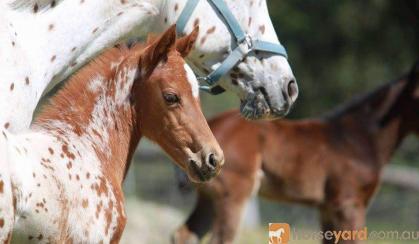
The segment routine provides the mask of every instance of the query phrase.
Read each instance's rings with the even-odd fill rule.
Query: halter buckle
[[[248,34],[247,33],[244,39],[238,41],[238,47],[240,51],[241,52],[243,57],[247,56],[247,54],[251,52],[253,49],[254,48],[253,41],[252,37]]]
[[[206,76],[198,76],[200,77],[196,77],[199,82],[204,81],[202,82],[207,82],[208,81],[208,77]]]

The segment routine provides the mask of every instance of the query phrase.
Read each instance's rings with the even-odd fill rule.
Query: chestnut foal
[[[321,119],[310,119],[298,121],[282,120],[267,122],[253,122],[242,119],[236,111],[224,113],[208,123],[224,151],[227,163],[219,176],[207,184],[197,185],[198,199],[194,210],[185,224],[175,234],[175,243],[196,243],[212,227],[212,243],[232,243],[236,234],[244,206],[251,194],[259,189],[259,195],[274,200],[305,204],[320,209],[322,230],[356,230],[364,227],[366,210],[369,202],[379,186],[382,170],[405,136],[412,132],[419,135],[419,63],[407,77],[388,83],[366,95],[352,100],[346,105]],[[333,239],[323,243],[334,243]],[[273,222],[281,220],[273,218]]]
[[[30,241],[45,243],[118,243],[126,221],[122,183],[135,149],[141,137],[145,136],[159,144],[189,175],[192,180],[199,182],[205,181],[218,173],[223,162],[223,154],[209,128],[200,108],[198,94],[198,84],[192,72],[183,60],[195,42],[197,31],[179,40],[175,49],[176,34],[173,26],[158,39],[146,45],[136,45],[132,48],[118,47],[108,50],[73,77],[44,110],[28,132],[16,135],[4,131],[0,132],[3,153],[1,159],[1,191],[7,193],[1,200],[0,239],[6,242],[10,241],[10,231],[15,228],[22,232]]]

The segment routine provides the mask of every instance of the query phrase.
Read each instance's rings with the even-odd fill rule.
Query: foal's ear
[[[161,61],[167,58],[167,55],[170,50],[174,48],[176,41],[176,26],[172,25],[167,31],[162,34],[160,38],[157,39],[148,46],[146,50],[141,55],[139,64],[140,68],[146,71],[147,73],[153,70],[159,63]]]
[[[192,32],[188,35],[185,36],[181,38],[176,41],[176,50],[180,53],[182,57],[186,57],[189,53],[194,45],[199,33],[199,26],[196,26]]]

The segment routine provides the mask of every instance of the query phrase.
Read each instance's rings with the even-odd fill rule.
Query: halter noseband
[[[236,46],[234,49],[218,68],[205,77],[198,77],[198,80],[205,81],[208,85],[204,86],[200,86],[200,89],[214,95],[222,93],[225,91],[222,87],[218,85],[219,80],[253,51],[259,51],[271,53],[283,56],[283,57],[287,58],[287,54],[285,48],[280,44],[268,42],[252,38],[252,37],[244,32],[240,25],[223,0],[207,0],[219,13],[222,16],[225,23],[236,40]],[[200,0],[188,0],[176,23],[177,33],[181,33],[184,31],[185,27],[197,5]]]

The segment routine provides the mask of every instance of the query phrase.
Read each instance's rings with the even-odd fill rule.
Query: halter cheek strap
[[[200,87],[202,90],[215,95],[219,94],[225,91],[222,87],[218,85],[219,80],[225,75],[253,51],[258,51],[270,53],[283,56],[283,57],[287,58],[287,54],[285,49],[281,44],[268,42],[252,38],[252,37],[244,32],[240,25],[223,0],[207,0],[220,15],[222,16],[223,20],[236,41],[236,46],[226,59],[222,62],[220,66],[208,75],[204,77],[198,77],[198,80],[204,81],[209,85]],[[188,0],[176,23],[177,33],[182,34],[191,16],[200,0]]]

